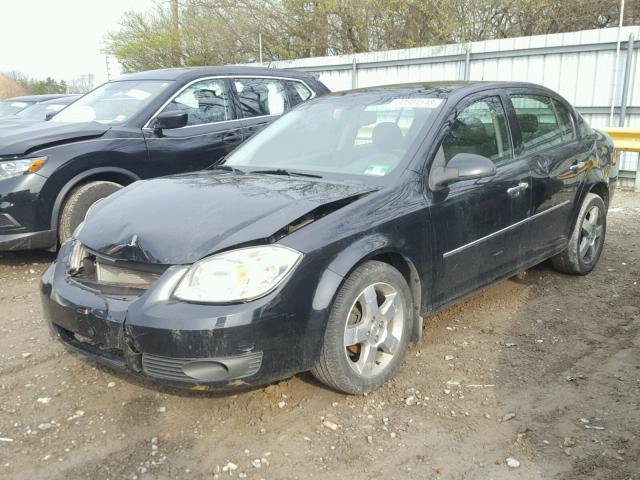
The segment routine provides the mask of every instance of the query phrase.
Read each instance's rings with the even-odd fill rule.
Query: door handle
[[[529,187],[529,184],[525,182],[522,182],[515,186],[508,189],[507,188],[507,192],[511,197],[516,198]]]
[[[585,166],[586,162],[580,161],[582,162],[578,162],[573,165],[570,166],[570,171],[574,173],[578,172],[580,170]]]
[[[230,144],[237,143],[241,141],[243,137],[240,134],[236,133],[227,133],[223,138],[223,142],[226,143]]]

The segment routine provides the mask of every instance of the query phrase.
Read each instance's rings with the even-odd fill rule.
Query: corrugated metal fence
[[[618,29],[604,29],[438,46],[337,56],[308,58],[290,61],[272,62],[271,67],[299,69],[318,73],[322,81],[333,91],[387,84],[421,81],[450,80],[493,80],[526,81],[544,85],[558,92],[579,109],[594,127],[609,126],[611,103],[615,105],[613,125],[620,125],[620,111],[625,110],[623,125],[640,128],[640,63],[638,59],[640,44],[640,26],[622,28],[620,51],[617,55]],[[622,157],[620,168],[623,185],[632,187],[639,161],[639,154],[626,153]]]

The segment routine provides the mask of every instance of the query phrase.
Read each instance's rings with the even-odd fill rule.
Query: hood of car
[[[9,127],[24,127],[29,125],[33,125],[42,122],[37,120],[25,119],[15,116],[7,117],[0,118],[0,137],[5,129]]]
[[[9,121],[5,124],[0,122],[0,156],[23,155],[50,145],[65,143],[99,137],[108,131],[110,127],[95,122],[87,123],[30,122],[29,121],[15,122]]]
[[[77,239],[89,249],[114,259],[159,264],[190,264],[210,254],[239,245],[269,241],[282,237],[290,231],[314,220],[313,215],[320,212],[324,215],[372,191],[376,188],[360,184],[328,182],[321,180],[260,174],[223,172],[211,171],[137,182],[101,201],[92,208]]]

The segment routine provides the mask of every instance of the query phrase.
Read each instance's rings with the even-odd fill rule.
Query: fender
[[[409,281],[407,282],[413,297],[414,307],[414,325],[412,331],[412,340],[416,341],[420,339],[422,331],[422,313],[424,309],[422,305],[423,296],[420,276],[413,260],[393,245],[392,240],[382,234],[377,234],[362,238],[352,243],[338,254],[331,262],[322,276],[314,295],[313,302],[313,310],[320,310],[329,309],[345,277],[362,263],[369,259],[384,255],[390,255],[401,257],[409,271]]]
[[[343,277],[347,276],[358,264],[380,253],[385,253],[393,249],[392,244],[392,240],[385,235],[380,233],[375,234],[358,239],[340,252],[331,262],[327,267],[332,271]]]
[[[70,191],[80,182],[85,179],[98,174],[111,173],[115,173],[123,175],[130,178],[133,181],[137,181],[141,179],[139,176],[128,170],[117,167],[100,167],[84,171],[68,181],[59,192],[53,205],[51,221],[51,230],[57,230],[60,211],[65,198]]]

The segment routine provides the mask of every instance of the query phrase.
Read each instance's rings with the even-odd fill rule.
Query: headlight
[[[45,155],[41,157],[27,158],[23,159],[5,160],[0,159],[0,179],[5,179],[21,175],[27,173],[34,173],[46,162],[47,158]]]
[[[267,294],[277,287],[299,262],[302,257],[301,252],[279,245],[269,245],[237,249],[212,256],[195,263],[185,275],[174,292],[174,296],[182,300],[195,302],[210,303],[226,303],[256,299]]]
[[[84,259],[87,257],[87,252],[84,246],[80,242],[76,240],[72,240],[73,243],[71,244],[67,262],[67,271],[71,274],[75,274],[82,268]]]

